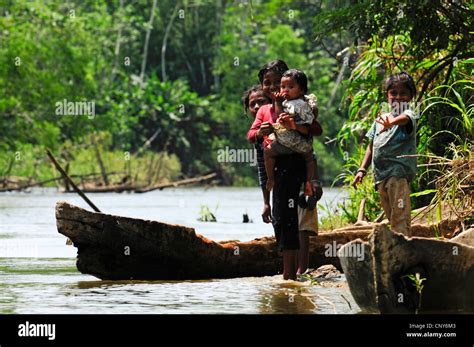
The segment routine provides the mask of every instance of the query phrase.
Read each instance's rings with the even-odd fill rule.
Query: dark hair
[[[291,69],[283,73],[282,78],[285,77],[289,77],[295,80],[295,81],[300,87],[304,94],[306,94],[308,90],[307,86],[308,82],[307,77],[304,72],[301,71],[296,69]]]
[[[411,75],[406,72],[399,72],[401,73],[392,74],[385,79],[384,84],[384,89],[386,94],[394,85],[399,83],[401,84],[410,91],[412,97],[415,97],[416,93],[416,89],[414,81]]]
[[[247,113],[249,109],[250,95],[255,92],[259,92],[263,94],[262,95],[270,101],[272,100],[266,96],[263,92],[261,85],[255,85],[251,87],[244,92],[241,99],[242,103],[243,104],[245,113]]]
[[[267,72],[273,71],[281,75],[286,71],[288,70],[288,66],[287,65],[284,61],[280,60],[273,60],[264,65],[262,69],[258,72],[258,77],[261,84],[263,83],[263,81],[264,77]]]

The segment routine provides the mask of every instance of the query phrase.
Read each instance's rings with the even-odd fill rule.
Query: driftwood
[[[207,175],[186,179],[168,183],[163,183],[152,186],[137,186],[130,183],[122,184],[115,184],[107,186],[97,186],[93,185],[89,186],[85,185],[86,184],[82,185],[82,191],[89,193],[98,193],[115,192],[117,193],[126,192],[145,193],[150,191],[172,187],[176,187],[198,183],[206,181],[216,177],[216,173],[212,173]]]
[[[385,213],[383,212],[381,212],[374,221],[375,223],[379,223],[382,222],[385,216]]]
[[[0,192],[15,191],[21,191],[33,187],[45,185],[45,184],[60,180],[63,180],[62,176],[38,182],[13,182],[8,179],[9,178],[4,178],[3,182],[4,188],[0,188]]]
[[[40,187],[52,182],[64,181],[63,176],[59,176],[41,181],[34,181],[22,180],[19,178],[9,176],[11,177],[4,177],[2,178],[0,186],[4,186],[0,190],[0,192],[17,191],[22,191],[27,189],[36,187]],[[90,174],[77,175],[79,174],[67,175],[71,178],[78,178],[82,181],[86,178],[100,175],[100,173],[88,173]],[[107,175],[113,175],[122,174],[125,172],[112,172]],[[66,191],[64,192],[74,192],[72,191]]]
[[[101,212],[100,211],[90,200],[75,184],[56,160],[50,150],[46,150],[46,152],[49,158],[52,162],[58,171],[60,172],[64,179],[66,181],[71,185],[76,193],[78,193],[81,198],[92,208],[97,212]]]
[[[362,223],[364,220],[364,213],[366,202],[366,198],[363,198],[361,201],[359,208],[357,220],[357,223]]]
[[[81,190],[86,193],[97,193],[114,192],[118,193],[125,192],[132,192],[143,193],[155,190],[159,190],[171,187],[176,187],[194,184],[206,181],[216,177],[216,173],[212,173],[207,175],[186,179],[168,183],[161,183],[150,187],[148,186],[137,186],[130,183],[120,184],[112,184],[108,186],[98,186],[95,184],[88,184],[83,182],[86,177],[102,175],[99,173],[90,173],[92,174],[78,175],[69,175],[70,178],[79,178],[81,181]],[[30,188],[42,186],[52,182],[65,181],[63,176],[53,178],[36,182],[27,181],[25,182],[11,182],[5,177],[2,182],[5,187],[0,188],[0,192],[17,191],[22,191]],[[76,191],[65,188],[65,193],[73,193]],[[113,174],[122,174],[119,172],[108,173],[109,176]]]
[[[211,173],[206,175],[192,178],[185,179],[173,182],[167,183],[158,184],[151,187],[137,188],[135,190],[136,193],[141,193],[150,192],[150,191],[172,187],[176,187],[186,185],[197,183],[209,180],[217,176],[217,174],[215,173]]]
[[[101,193],[114,192],[118,193],[125,192],[133,192],[135,188],[133,185],[129,184],[114,184],[107,186],[98,186],[94,184],[89,185],[85,183],[83,183],[82,185],[81,183],[81,188],[84,192],[89,193]]]
[[[385,225],[379,225],[375,229],[369,241],[355,240],[343,246],[338,254],[352,294],[358,305],[366,312],[395,313],[430,312],[439,312],[443,311],[458,312],[464,310],[471,313],[474,309],[474,296],[472,292],[474,285],[474,229],[470,229],[459,236],[448,241],[415,237],[409,239],[402,235],[394,233]],[[407,276],[411,275],[415,276],[418,272],[423,288],[417,290],[413,280]],[[355,249],[364,255],[361,257],[354,257]],[[352,252],[352,256],[347,255]]]

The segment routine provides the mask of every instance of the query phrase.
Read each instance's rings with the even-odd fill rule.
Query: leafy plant
[[[352,184],[365,152],[365,148],[362,145],[351,158],[347,154],[348,159],[344,165],[344,170],[335,180],[341,179],[349,193],[347,199],[342,203],[338,205],[343,212],[344,218],[351,223],[355,223],[357,220],[359,208],[362,200],[366,199],[364,214],[367,220],[371,221],[375,220],[381,211],[378,194],[375,188],[374,180],[371,171],[368,171],[361,184],[359,184],[355,189]]]
[[[415,313],[417,313],[419,308],[421,307],[422,299],[422,291],[424,287],[424,286],[423,282],[427,280],[426,278],[421,278],[420,272],[419,274],[418,272],[414,274],[408,274],[401,277],[404,278],[408,278],[413,286],[414,286],[419,297],[418,304]]]
[[[198,221],[205,222],[215,222],[217,221],[214,213],[212,213],[208,206],[205,205],[201,205],[199,214],[200,216],[198,219]],[[216,212],[217,210],[217,206],[215,211]]]
[[[415,273],[417,274],[409,274],[402,277],[407,277],[412,283],[415,287],[419,295],[421,295],[422,291],[424,287],[423,282],[427,279],[425,278],[421,278],[420,273]]]
[[[301,278],[307,281],[309,281],[311,286],[320,285],[320,284],[314,277],[309,274],[303,274],[302,273]]]

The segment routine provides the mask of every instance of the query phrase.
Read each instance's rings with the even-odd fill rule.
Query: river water
[[[65,244],[66,238],[56,231],[54,209],[56,201],[63,200],[90,209],[76,194],[61,193],[54,189],[36,189],[28,193],[1,193],[0,199],[0,313],[15,313],[32,314],[55,313],[75,314],[90,313],[193,314],[210,313],[214,314],[303,313],[356,313],[360,311],[352,297],[343,276],[331,286],[311,285],[307,282],[283,281],[281,276],[236,278],[236,279],[192,281],[102,281],[92,276],[81,274],[75,267],[76,248]],[[195,227],[196,232],[216,241],[228,239],[246,241],[273,233],[272,227],[263,223],[260,216],[262,205],[261,191],[257,188],[178,188],[139,194],[89,194],[92,201],[105,213],[156,220]],[[344,191],[326,188],[321,203],[333,205],[344,198]],[[206,223],[197,221],[201,205],[207,205],[217,218],[217,223]],[[253,223],[242,223],[244,213],[248,214]]]

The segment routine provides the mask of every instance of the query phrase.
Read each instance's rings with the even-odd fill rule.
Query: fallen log
[[[89,186],[85,185],[82,186],[82,190],[87,193],[103,193],[112,192],[119,193],[126,192],[145,193],[150,191],[172,187],[176,187],[198,183],[206,181],[216,177],[216,173],[212,173],[207,175],[186,179],[168,183],[162,183],[155,185],[151,187],[147,186],[138,186],[127,183],[128,184],[115,184],[107,186],[97,186],[93,185]]]
[[[83,191],[87,193],[104,193],[113,192],[117,193],[128,192],[133,192],[135,189],[135,187],[129,184],[114,184],[107,186],[97,186],[94,184],[89,185],[85,183],[83,183],[82,185],[81,183],[82,191]]]
[[[10,181],[9,177],[3,177],[2,182],[6,187],[0,188],[0,192],[16,191],[20,191],[36,187],[40,187],[52,182],[62,181],[64,180],[63,176],[59,176],[41,181],[35,181],[28,183],[24,183],[28,181],[26,180],[22,181],[18,180]],[[100,175],[100,173],[89,173],[91,174],[77,175],[78,174],[73,175],[69,175],[70,178],[76,178],[83,179],[88,177],[92,177]],[[111,175],[123,174],[123,172],[112,172],[108,174]],[[73,190],[64,192],[74,192]]]
[[[206,175],[192,178],[185,179],[173,182],[167,183],[158,184],[151,187],[139,188],[135,189],[136,194],[137,193],[142,193],[149,192],[154,190],[167,188],[171,187],[175,187],[192,184],[201,182],[209,180],[217,176],[217,174],[215,173],[211,173]]]
[[[57,181],[63,180],[62,176],[58,177],[57,177],[37,182],[32,182],[28,184],[21,184],[20,186],[14,187],[0,188],[0,192],[13,191],[19,191],[35,187],[42,186],[49,183]]]

